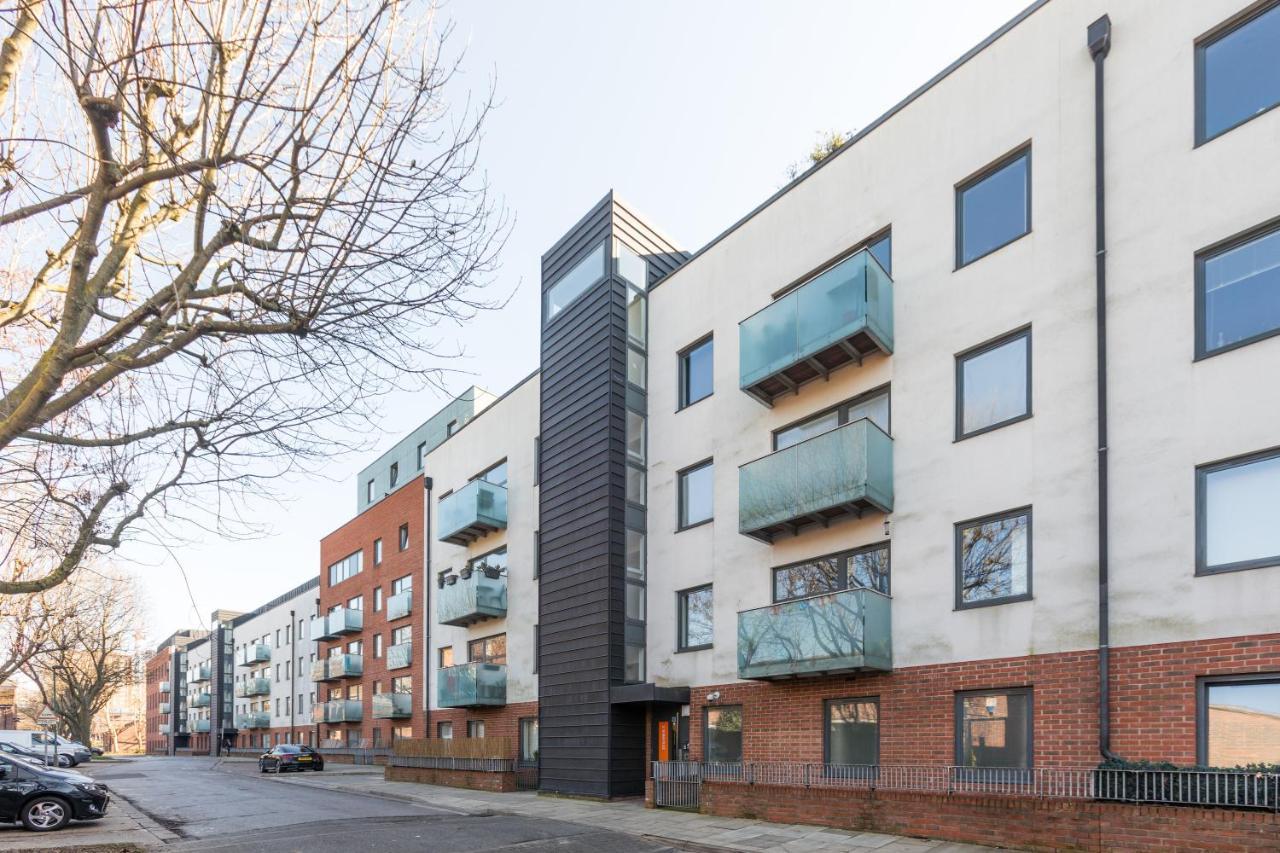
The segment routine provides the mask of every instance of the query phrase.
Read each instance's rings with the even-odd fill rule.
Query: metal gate
[[[656,807],[683,809],[697,811],[700,805],[700,787],[702,780],[702,768],[700,762],[688,761],[653,762],[654,800]]]

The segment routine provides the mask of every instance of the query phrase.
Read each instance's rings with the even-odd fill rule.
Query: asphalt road
[[[515,850],[525,853],[598,853],[656,853],[673,849],[625,835],[565,822],[513,815],[469,816],[438,808],[304,786],[283,784],[259,777],[252,764],[223,764],[211,758],[146,758],[115,765],[96,765],[92,774],[160,824],[182,838],[165,849],[326,853],[433,851],[456,853]]]

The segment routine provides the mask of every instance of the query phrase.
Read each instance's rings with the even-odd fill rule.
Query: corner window
[[[678,520],[679,528],[684,529],[713,519],[713,510],[714,464],[710,461],[706,461],[679,473],[679,497]]]
[[[1025,148],[1002,159],[956,187],[956,268],[962,267],[1010,243],[1029,232],[1031,228],[1030,149]]]
[[[390,465],[389,476],[389,485],[393,488],[398,484],[399,476],[399,472],[398,463],[394,463]]]
[[[824,751],[824,762],[828,764],[849,765],[878,765],[879,748],[878,699],[866,699],[847,699],[827,700],[824,704],[825,726]]]
[[[1031,598],[1031,509],[1024,509],[960,523],[955,526],[956,572],[956,609],[1026,600]]]
[[[713,706],[704,708],[705,719],[704,734],[704,758],[705,762],[740,763],[742,759],[743,714],[741,706]]]
[[[544,323],[548,323],[570,304],[587,291],[605,276],[605,244],[601,243],[546,290],[544,297]]]
[[[1276,513],[1280,504],[1280,449],[1263,452],[1203,466],[1197,469],[1197,574],[1208,574],[1280,565],[1280,516]]]
[[[713,642],[713,590],[711,584],[677,593],[678,601],[678,651],[686,651],[710,647]]]
[[[709,337],[681,352],[679,356],[680,375],[679,380],[679,407],[684,408],[711,395],[713,391],[713,369],[714,339]]]
[[[399,550],[403,551],[407,549],[409,544],[409,528],[407,523],[400,525],[399,532]]]
[[[979,691],[956,693],[956,764],[962,767],[985,768],[1032,768],[1032,694],[1029,687],[996,691]]]
[[[1280,65],[1275,60],[1280,51],[1280,4],[1273,3],[1241,20],[1232,23],[1203,40],[1196,46],[1196,143],[1200,144],[1240,125],[1280,104]]]
[[[538,743],[539,725],[538,718],[522,718],[519,722],[519,761],[521,765],[530,766],[536,766],[538,762],[539,747]]]
[[[1280,227],[1273,226],[1260,233],[1254,233],[1196,257],[1196,357],[1203,357],[1239,347],[1280,333]]]
[[[890,590],[890,552],[888,543],[881,543],[845,553],[813,559],[801,563],[775,568],[773,572],[773,599],[775,603],[818,595],[828,594],[851,588],[868,588],[888,595]]]
[[[1222,768],[1233,768],[1256,764],[1280,764],[1280,738],[1276,735],[1280,727],[1280,672],[1258,675],[1232,676],[1202,678],[1197,681],[1197,727],[1198,731],[1197,760],[1198,765]]]
[[[956,356],[956,440],[962,439],[998,428],[1031,417],[1031,332],[1029,328],[981,345]]]

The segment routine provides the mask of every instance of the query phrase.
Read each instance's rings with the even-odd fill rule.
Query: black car
[[[21,822],[30,830],[43,832],[61,829],[72,820],[95,820],[104,816],[109,802],[109,793],[105,786],[80,773],[36,766],[6,754],[0,756],[0,820]]]
[[[281,744],[260,756],[259,767],[261,773],[310,770],[321,771],[325,768],[323,757],[315,750],[308,746],[291,744]]]

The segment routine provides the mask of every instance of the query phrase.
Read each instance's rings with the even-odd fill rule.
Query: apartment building
[[[159,755],[170,754],[177,739],[175,735],[184,735],[186,723],[186,646],[204,637],[206,632],[196,629],[184,629],[175,632],[158,645],[156,651],[145,663],[146,728],[146,753]]]

